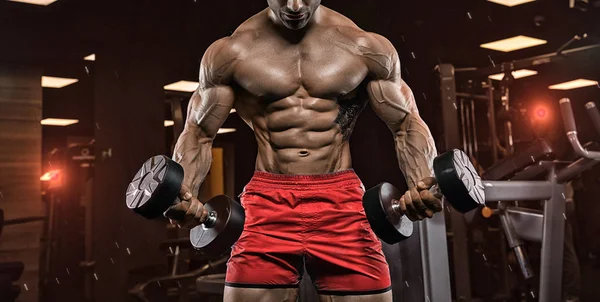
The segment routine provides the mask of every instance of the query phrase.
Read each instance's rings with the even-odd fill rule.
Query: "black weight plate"
[[[194,248],[201,250],[205,254],[213,256],[218,256],[229,250],[240,237],[243,230],[245,219],[245,213],[243,208],[239,203],[225,195],[220,195],[210,199],[208,202],[204,204],[205,208],[209,213],[213,212],[216,213],[216,222],[208,228],[204,223],[192,229],[190,233],[190,240]]]
[[[436,178],[441,191],[448,202],[459,212],[465,213],[485,204],[485,195],[483,183],[475,168],[465,153],[459,150],[451,150],[435,158],[433,166]]]
[[[126,203],[129,208],[145,218],[152,219],[162,216],[165,211],[174,203],[178,196],[182,185],[184,171],[182,167],[177,163],[165,156],[160,155],[151,158],[145,162],[129,185],[126,194]]]
[[[380,239],[389,244],[395,244],[410,237],[413,232],[413,222],[405,216],[394,211],[392,207],[392,200],[399,200],[402,196],[398,189],[388,183],[383,183],[366,191],[363,197],[363,205],[368,220],[374,232]]]

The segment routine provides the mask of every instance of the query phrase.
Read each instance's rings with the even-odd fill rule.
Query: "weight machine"
[[[489,214],[499,216],[506,243],[514,252],[524,280],[532,279],[533,272],[523,248],[523,239],[541,243],[542,247],[539,292],[539,301],[561,301],[562,262],[565,202],[564,195],[564,183],[597,163],[596,159],[590,157],[590,151],[581,146],[572,133],[568,135],[576,151],[582,158],[573,163],[554,161],[539,161],[551,159],[552,149],[542,141],[535,141],[524,154],[514,155],[513,126],[510,119],[504,118],[502,124],[504,134],[503,147],[498,137],[496,104],[501,103],[500,115],[505,115],[511,111],[511,85],[514,80],[512,72],[521,69],[564,60],[567,55],[598,49],[600,44],[565,50],[573,42],[588,37],[575,37],[563,45],[557,52],[527,59],[510,62],[484,68],[455,68],[449,64],[442,64],[436,67],[439,74],[444,126],[444,149],[463,148],[475,163],[479,163],[481,151],[476,129],[475,104],[485,104],[488,121],[488,145],[493,170],[483,172],[484,179],[501,180],[511,180],[512,190],[501,189],[492,182],[486,181],[486,201],[498,201],[498,208]],[[448,233],[451,242],[454,268],[455,301],[479,301],[472,296],[470,263],[466,221],[462,215],[452,212],[449,215],[452,232]],[[491,78],[481,87],[488,91],[486,95],[456,91],[456,73],[474,76],[486,76],[499,73],[505,74],[497,91]],[[509,206],[508,201],[546,200],[541,211]],[[594,124],[600,132],[600,115],[592,102],[586,106]],[[506,292],[495,296],[492,300],[505,300],[510,298],[510,294]],[[545,174],[546,181],[532,181],[530,180]],[[566,124],[569,119],[569,113],[562,106]],[[504,289],[509,287],[509,280],[504,278]],[[505,159],[498,162],[500,152]],[[530,292],[535,297],[535,289]]]

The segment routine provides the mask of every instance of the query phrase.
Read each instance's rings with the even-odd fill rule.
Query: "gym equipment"
[[[27,217],[12,219],[5,220],[4,217],[4,212],[1,208],[0,211],[0,236],[2,235],[3,229],[4,226],[20,224],[24,224],[25,223],[43,221],[47,219],[47,217],[45,216],[35,216]]]
[[[585,106],[587,112],[598,134],[599,132],[600,134],[600,113],[597,108],[594,102],[587,102]]]
[[[530,165],[512,171],[510,164],[523,167],[523,161],[515,163],[507,160],[508,165],[493,173],[487,174],[493,179],[499,176],[510,181],[483,181],[485,189],[486,203],[497,201],[499,206],[506,206],[505,210],[500,207],[496,214],[506,214],[508,222],[512,225],[518,238],[541,242],[541,258],[539,276],[539,290],[537,294],[538,301],[561,301],[562,255],[564,232],[564,182],[592,166],[594,159],[582,158],[572,163],[553,161],[536,162],[536,157],[530,159]],[[471,289],[472,275],[474,271],[470,264],[472,261],[467,237],[468,233],[463,214],[450,212],[451,236],[455,286],[453,292],[448,281],[440,276],[439,271],[449,272],[448,255],[444,254],[448,246],[444,239],[446,231],[444,217],[436,217],[438,222],[422,221],[426,229],[420,233],[425,294],[432,301],[450,301],[453,294],[460,300],[478,301]],[[565,57],[554,54],[503,64],[488,68],[454,69],[452,65],[444,64],[438,66],[441,81],[442,111],[445,132],[443,144],[446,149],[462,147],[460,127],[459,97],[464,97],[456,91],[456,74],[460,72],[484,77],[500,72],[509,73],[514,70],[529,67],[532,63],[542,61],[550,63]],[[488,96],[475,96],[471,99],[488,100],[488,112],[493,113],[498,101],[498,93],[488,80],[488,85],[483,87],[489,91]],[[503,202],[528,201],[544,201],[542,211],[527,211],[522,208],[508,206]],[[494,132],[495,127],[490,127],[492,159],[496,159],[496,149],[501,150]],[[507,276],[499,285],[503,290],[497,296],[510,295],[513,286]],[[600,44],[576,49],[563,51],[563,55],[598,48]],[[546,176],[544,181],[532,181],[528,176],[540,176],[543,172]],[[581,148],[579,154],[590,155],[588,148]],[[521,228],[525,225],[530,227],[526,235]],[[507,98],[506,89],[501,89],[500,95]],[[505,265],[500,266],[505,268],[504,276],[511,274]],[[524,276],[528,275],[528,267],[524,267],[522,271]],[[509,81],[503,81],[503,86],[508,86]],[[509,137],[510,132],[506,130],[505,137]],[[570,135],[574,144],[576,136]],[[509,241],[513,245],[519,242]],[[527,161],[526,157],[520,158]]]
[[[206,274],[223,268],[230,256],[226,256],[213,261],[210,261],[198,269],[182,274],[177,274],[173,273],[169,275],[153,278],[147,281],[138,284],[129,290],[129,294],[136,298],[139,301],[146,302],[150,301],[148,298],[147,291],[151,285],[157,285],[169,292],[173,292],[167,289],[176,289],[181,298],[184,298],[182,293],[188,291],[190,286],[195,280],[199,280],[203,278],[203,276],[211,276]],[[219,293],[223,294],[224,283]],[[180,301],[188,301],[191,299],[180,299]],[[199,294],[203,291],[198,290]]]
[[[165,156],[159,155],[147,160],[138,171],[127,189],[126,198],[127,206],[138,214],[148,219],[154,219],[162,216],[165,211],[175,203],[180,191],[183,180],[183,168],[179,165]]]
[[[552,159],[554,155],[554,152],[550,145],[545,141],[541,139],[536,139],[524,150],[516,154],[504,158],[491,167],[487,169],[482,174],[482,178],[488,180],[497,180],[508,179],[520,171],[530,166],[534,163],[543,160]]]
[[[20,294],[21,290],[20,286],[15,284],[21,276],[23,272],[25,267],[23,262],[9,262],[5,263],[0,263],[0,301],[15,301]]]
[[[199,293],[208,294],[219,295],[223,296],[225,285],[225,274],[215,274],[213,275],[207,275],[199,277],[196,281],[196,289]]]
[[[225,195],[220,195],[212,198],[204,204],[205,209],[209,212],[208,220],[204,223],[192,229],[190,233],[190,240],[194,248],[199,249],[208,254],[217,256],[228,250],[237,241],[241,235],[243,230],[245,218],[245,213],[243,207],[237,202]]]
[[[459,212],[465,213],[474,209],[485,203],[484,190],[481,180],[474,167],[465,153],[459,150],[452,150],[436,157],[433,164],[434,171],[438,184],[433,186],[430,190],[435,195],[443,195],[448,202]],[[413,231],[413,223],[405,216],[401,214],[399,201],[403,194],[399,190],[389,183],[383,183],[366,191],[363,198],[363,205],[366,215],[373,230],[378,237],[388,244],[394,244],[410,237]]]
[[[570,100],[567,98],[562,98],[559,102],[562,114],[565,130],[567,132],[567,136],[575,152],[581,157],[589,159],[600,160],[600,152],[594,151],[589,151],[582,146],[578,139],[576,125],[572,109]],[[596,115],[592,115],[593,118]],[[595,120],[594,118],[591,119]]]
[[[363,205],[365,213],[373,231],[380,239],[389,244],[394,244],[409,238],[413,232],[413,222],[407,217],[400,213],[397,209],[397,202],[403,195],[396,187],[388,183],[383,183],[366,191],[363,197]]]
[[[148,219],[158,218],[173,205],[178,202],[178,197],[183,181],[183,168],[177,163],[165,156],[159,155],[151,158],[145,162],[129,185],[126,194],[126,203],[129,208],[138,214]],[[219,255],[232,246],[242,233],[245,219],[244,210],[240,204],[225,195],[220,195],[210,199],[203,205],[209,214],[206,221],[191,230],[190,241],[194,247],[209,255]],[[183,217],[184,213],[174,213]]]
[[[441,64],[436,67],[440,81],[440,93],[444,130],[442,144],[443,150],[464,147],[464,131],[460,126],[469,126],[461,117],[465,116],[459,109],[463,100],[479,103],[488,108],[480,108],[487,111],[486,118],[488,134],[485,140],[481,138],[474,140],[482,145],[477,154],[481,157],[474,160],[486,166],[496,164],[500,153],[505,157],[509,155],[513,146],[512,127],[506,120],[501,123],[497,120],[499,107],[502,106],[502,111],[508,112],[512,104],[511,85],[515,78],[510,75],[514,71],[567,60],[571,57],[598,50],[600,43],[577,48],[567,49],[573,39],[554,52],[511,62],[491,62],[491,66],[482,68],[478,67],[456,68],[450,64]],[[470,254],[471,248],[464,216],[456,212],[451,212],[447,215],[450,220],[451,231],[447,231],[443,215],[433,218],[439,221],[426,220],[422,223],[426,226],[425,234],[421,236],[421,253],[423,257],[423,264],[425,292],[432,301],[450,301],[452,294],[459,300],[475,301],[471,287],[472,274]],[[545,161],[543,171],[550,176],[554,175],[558,179],[547,182],[562,184],[562,180],[583,171],[591,163],[587,161],[578,161],[567,168],[559,169],[565,165]],[[448,256],[441,253],[448,247],[444,238],[451,241],[453,267],[454,291],[450,287],[449,282],[440,275],[439,271],[445,272],[450,270],[447,263]],[[505,166],[489,175],[482,173],[483,179],[513,179],[505,174],[512,168]],[[540,289],[540,301],[560,296],[551,294],[556,292],[555,283]],[[555,204],[553,199],[545,203],[544,214],[548,220],[560,218],[547,215],[547,211],[561,206]],[[504,294],[510,294],[512,285],[505,277],[503,283]],[[493,81],[488,75],[504,73],[503,81]],[[551,272],[549,279],[555,280],[561,273]],[[543,167],[531,166],[530,173]],[[527,193],[520,188],[516,188],[512,192]],[[503,134],[503,147],[500,143],[499,132]],[[543,225],[546,231],[552,226],[548,223]],[[488,196],[488,187],[486,187],[486,199]],[[551,250],[549,241],[546,246]],[[473,140],[466,139],[467,144]],[[483,121],[474,124],[482,125]],[[532,158],[531,164],[536,164]]]

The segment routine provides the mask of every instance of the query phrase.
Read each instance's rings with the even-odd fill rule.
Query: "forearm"
[[[405,176],[408,187],[413,188],[421,180],[426,177],[431,177],[434,175],[433,170],[433,161],[437,153],[434,141],[429,128],[419,116],[417,112],[416,114],[407,114],[399,128],[394,134],[397,157],[400,168]]]
[[[190,189],[192,194],[197,197],[199,189],[206,177],[210,169],[212,161],[212,145],[213,139],[205,136],[200,133],[187,127],[181,134],[175,147],[173,160],[179,163],[184,168],[184,178],[183,185]]]

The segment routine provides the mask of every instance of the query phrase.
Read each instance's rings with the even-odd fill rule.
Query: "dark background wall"
[[[39,178],[41,174],[41,147],[42,143],[40,122],[42,106],[41,79],[41,70],[36,68],[5,64],[0,66],[0,207],[4,212],[6,220],[28,216],[38,216],[44,214],[40,196],[41,188]],[[41,250],[40,241],[42,234],[42,223],[38,222],[21,226],[7,226],[3,231],[0,243],[0,262],[23,261],[28,264],[20,281],[30,289],[22,295],[22,301],[38,301],[39,266]]]

